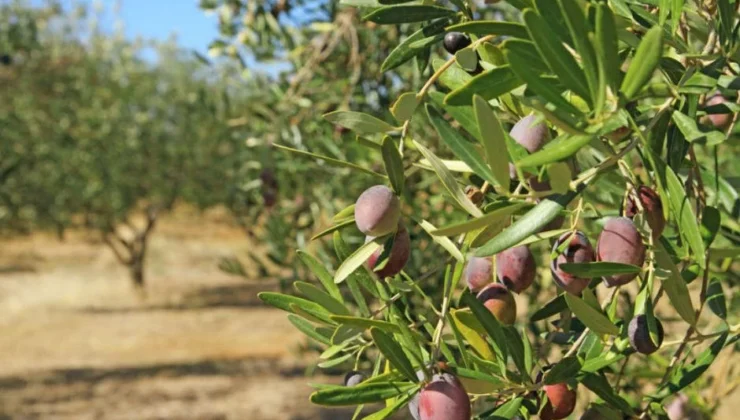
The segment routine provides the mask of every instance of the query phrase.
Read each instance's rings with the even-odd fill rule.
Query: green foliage
[[[502,2],[483,7],[462,2],[447,4],[349,1],[326,6],[340,14],[354,10],[379,26],[368,26],[376,35],[387,36],[388,50],[377,58],[371,44],[362,66],[372,70],[378,58],[385,61],[380,70],[415,87],[415,91],[404,88],[378,109],[356,106],[328,117],[373,142],[375,161],[383,161],[392,186],[404,201],[406,220],[415,222],[451,255],[438,273],[410,263],[396,279],[372,279],[379,294],[358,307],[365,318],[341,317],[364,331],[354,338],[358,346],[345,348],[355,359],[354,369],[390,362],[387,369],[413,379],[412,370],[446,371],[457,374],[469,393],[477,395],[476,409],[480,419],[535,415],[540,383],[531,380],[543,364],[556,363],[544,376],[544,383],[579,382],[601,402],[594,406],[603,412],[652,415],[668,395],[697,381],[739,329],[730,309],[737,286],[737,263],[733,259],[740,231],[736,222],[738,197],[731,180],[739,166],[728,157],[738,152],[736,123],[709,128],[705,114],[737,112],[738,35],[726,29],[737,26],[736,2],[718,2],[718,16],[697,2],[669,1],[653,2],[545,0]],[[646,250],[643,266],[611,260],[561,264],[562,273],[593,280],[580,296],[555,291],[547,266],[556,253],[545,243],[578,229],[595,240],[608,217],[618,216],[639,184],[656,190],[660,203],[640,206],[634,220]],[[457,290],[463,258],[492,256],[523,243],[538,255],[537,281],[527,293],[531,303],[527,315],[517,317],[523,330],[503,326],[473,294]],[[651,337],[657,336],[656,321],[674,318],[666,333],[679,339],[659,349],[656,358],[672,362],[657,367],[638,355],[632,357],[625,326],[633,315],[646,313]],[[505,133],[513,123],[532,113],[545,121],[555,140],[529,153]],[[344,271],[368,274],[361,266],[375,246],[367,245],[344,250],[335,266],[343,279]],[[472,45],[452,56],[441,54],[442,26],[471,35]],[[420,186],[438,186],[427,200],[448,204],[418,216]],[[598,285],[601,277],[638,277],[633,283],[611,289]],[[704,100],[717,90],[728,99],[722,109],[702,106]],[[653,235],[647,218],[666,218],[668,228]],[[724,324],[700,322],[704,307],[709,307]],[[706,348],[704,341],[721,336],[691,364],[691,354]],[[397,409],[400,399],[391,399],[378,416]],[[421,288],[430,277],[438,280],[436,289]],[[414,237],[415,249],[429,246],[421,237]],[[387,125],[389,110],[401,126]],[[366,31],[368,24],[355,21],[354,27]],[[636,373],[642,368],[652,372],[644,378]],[[315,25],[299,26],[305,35]],[[659,389],[655,395],[646,395],[643,389]],[[418,62],[431,59],[432,69]],[[390,27],[406,36],[395,38]],[[427,119],[416,110],[423,104]],[[656,305],[665,296],[670,305]],[[366,167],[353,171],[360,178]],[[617,129],[627,137],[616,139]]]

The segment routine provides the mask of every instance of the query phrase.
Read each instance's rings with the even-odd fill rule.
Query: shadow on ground
[[[313,406],[305,399],[310,390],[305,384],[313,380],[303,376],[304,370],[300,368],[275,368],[275,360],[258,360],[252,359],[226,360],[206,360],[189,363],[174,363],[105,369],[89,368],[58,369],[14,376],[0,377],[0,419],[33,418],[77,419],[92,418],[171,419],[219,419],[246,418],[243,412],[218,411],[219,401],[229,402],[223,406],[233,406],[233,401],[252,393],[256,387],[269,392],[270,384],[264,382],[267,374],[271,377],[280,376],[280,383],[289,381],[306,388],[296,395],[286,395],[286,406],[255,413],[250,418],[255,420],[281,418],[292,420],[350,420],[354,409],[329,409]],[[136,407],[137,414],[127,412],[127,407]],[[211,403],[205,411],[204,399]],[[271,398],[265,398],[265,405],[271,404]],[[279,416],[280,412],[286,412],[285,417]]]

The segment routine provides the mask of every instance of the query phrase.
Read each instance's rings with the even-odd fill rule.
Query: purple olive
[[[499,280],[505,284],[507,288],[515,293],[520,293],[530,287],[534,280],[536,273],[536,264],[533,255],[527,246],[518,246],[506,250],[496,255],[496,269]]]
[[[639,186],[637,193],[640,202],[645,212],[645,218],[652,231],[653,240],[657,240],[661,236],[665,227],[666,221],[663,215],[663,208],[660,198],[654,190],[645,186]],[[630,195],[624,212],[626,217],[633,219],[636,214],[640,212],[634,197]]]
[[[543,388],[547,396],[548,400],[540,412],[540,418],[543,420],[557,420],[566,418],[574,411],[576,402],[576,391],[570,389],[566,383],[557,383],[559,384],[545,385]]]
[[[446,51],[453,55],[459,51],[471,45],[471,41],[469,37],[463,33],[457,32],[450,32],[445,35],[443,41],[443,45]]]
[[[392,277],[399,273],[404,267],[408,261],[410,253],[410,236],[408,231],[402,223],[399,223],[398,228],[395,234],[393,244],[385,266],[378,270],[374,271],[377,262],[384,250],[384,246],[375,251],[367,261],[367,265],[370,270],[375,272],[381,278]],[[366,242],[374,239],[374,237],[367,237]]]
[[[345,386],[350,387],[356,386],[365,380],[366,376],[362,372],[354,371],[350,371],[345,375],[344,382]]]
[[[431,382],[424,387],[419,394],[419,404],[418,408],[419,420],[471,420],[471,409],[470,400],[462,384],[456,377],[450,374],[442,373],[444,374],[435,374]]]
[[[560,268],[560,264],[567,263],[588,263],[594,261],[594,251],[587,237],[582,232],[578,231],[573,234],[569,232],[564,233],[553,245],[553,253],[569,238],[571,238],[563,252],[556,257],[551,263],[551,269],[553,281],[563,289],[572,294],[579,295],[590,284],[590,279],[577,277],[564,271]]]
[[[396,229],[401,215],[400,208],[400,202],[397,196],[394,195],[391,189],[383,185],[376,185],[365,190],[358,199],[355,205],[355,221],[357,226],[360,231],[369,236],[383,236],[392,232]]]
[[[650,337],[647,316],[642,314],[633,318],[630,322],[628,328],[628,334],[630,343],[633,349],[638,352],[646,355],[651,354],[658,350],[662,343],[664,336],[664,331],[662,325],[658,319],[655,319],[657,327],[658,338],[658,342],[654,343]]]
[[[706,125],[710,125],[722,130],[726,129],[731,123],[733,118],[733,114],[729,113],[723,114],[708,114],[702,117],[700,122]],[[708,107],[722,104],[727,102],[726,98],[718,92],[708,98],[705,103],[705,106]]]
[[[691,407],[689,403],[689,397],[682,393],[679,393],[678,396],[665,407],[666,414],[670,420],[701,420],[703,417],[699,411]]]
[[[470,257],[467,262],[463,275],[469,289],[473,292],[477,292],[489,284],[493,283],[493,266],[491,257]]]
[[[512,294],[502,283],[494,283],[485,287],[478,293],[477,298],[494,316],[499,322],[505,325],[513,325],[516,319],[516,303]]]
[[[526,149],[529,153],[533,153],[541,149],[550,138],[550,132],[545,122],[541,121],[534,123],[538,120],[537,116],[532,114],[523,118],[514,125],[510,131],[510,135],[515,141]],[[516,179],[516,170],[513,164],[509,163],[510,178]]]
[[[611,219],[605,224],[598,241],[596,253],[598,261],[611,262],[634,265],[640,267],[643,265],[645,257],[645,247],[642,241],[642,237],[631,220],[624,217]],[[627,284],[637,276],[637,272],[630,274],[620,274],[604,277],[604,280],[609,287]]]

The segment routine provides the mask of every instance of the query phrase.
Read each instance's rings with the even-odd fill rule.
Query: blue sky
[[[209,43],[218,36],[217,18],[214,14],[208,15],[199,9],[197,0],[61,0],[62,5],[66,9],[75,4],[81,3],[102,5],[105,11],[103,27],[112,28],[113,23],[117,20],[123,21],[127,36],[132,38],[138,35],[150,39],[165,40],[173,33],[177,35],[178,44],[184,48],[193,49],[205,54]],[[32,3],[43,3],[43,0],[36,0]],[[116,12],[116,3],[120,6]]]

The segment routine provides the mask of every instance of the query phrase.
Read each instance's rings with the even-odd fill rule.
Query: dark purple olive
[[[598,241],[596,253],[597,259],[599,261],[629,264],[641,267],[643,265],[645,257],[645,247],[642,241],[642,237],[630,219],[623,217],[611,219],[605,224]],[[620,274],[604,277],[604,280],[609,287],[627,284],[637,276],[637,272],[630,274]]]
[[[655,320],[657,326],[658,342],[654,343],[650,337],[648,324],[646,315],[642,314],[633,318],[630,322],[628,328],[628,334],[630,343],[633,349],[638,352],[646,355],[651,354],[658,350],[662,343],[664,336],[664,331],[662,325],[658,319]]]
[[[579,295],[590,284],[590,279],[577,277],[562,270],[559,266],[564,263],[588,263],[594,261],[594,251],[587,237],[582,232],[578,231],[574,234],[571,232],[566,232],[557,240],[553,246],[553,254],[567,240],[569,240],[568,246],[552,261],[550,266],[554,282],[563,289],[572,294]]]
[[[660,198],[654,190],[645,186],[640,186],[637,191],[637,195],[642,206],[645,212],[645,218],[652,231],[653,240],[657,240],[661,236],[665,227],[666,221],[663,215],[663,208]],[[632,194],[628,198],[627,205],[624,212],[626,217],[633,219],[636,214],[641,212]]]
[[[536,122],[539,118],[532,114],[523,118],[514,125],[510,131],[510,135],[515,141],[526,149],[529,153],[533,153],[541,149],[550,138],[550,133],[545,121]],[[514,165],[510,163],[509,166],[510,178],[516,179],[516,171]]]
[[[384,250],[384,246],[375,251],[367,261],[368,268],[376,273],[381,278],[392,277],[400,273],[408,261],[410,254],[410,236],[408,231],[402,223],[399,223],[398,228],[395,234],[393,244],[386,264],[380,269],[376,271],[374,269],[378,261]],[[367,237],[366,241],[374,240],[374,237]]]
[[[458,32],[450,32],[445,35],[443,42],[444,47],[447,52],[453,55],[459,51],[471,45],[471,41],[469,37],[462,33]]]
[[[534,280],[536,273],[536,264],[533,255],[527,246],[518,246],[506,250],[496,255],[496,269],[499,280],[505,284],[509,289],[515,293],[520,293],[530,287]]]

